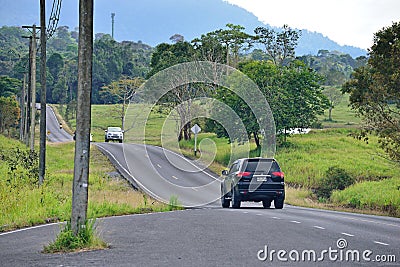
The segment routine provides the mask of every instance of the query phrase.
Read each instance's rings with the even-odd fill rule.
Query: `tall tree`
[[[367,133],[376,133],[380,138],[380,144],[392,160],[400,163],[400,89],[400,22],[394,22],[391,27],[386,27],[374,34],[374,43],[369,50],[369,57],[367,66],[356,69],[351,80],[344,85],[342,91],[350,94],[350,101],[351,107],[355,110],[363,117],[365,124],[364,130],[359,137],[366,137]]]
[[[191,85],[183,84],[170,91],[159,100],[161,105],[170,110],[176,108],[178,113],[177,124],[178,122],[178,129],[177,136],[178,140],[184,139],[187,140],[191,138],[190,128],[191,114],[191,99],[194,97],[197,90],[191,90]],[[148,75],[150,77],[160,71],[177,64],[192,61],[194,54],[194,47],[188,42],[178,42],[174,44],[169,44],[163,43],[157,46],[151,58],[151,69]],[[173,79],[177,78],[179,81],[179,77],[169,77]]]
[[[252,36],[244,32],[245,28],[240,25],[235,25],[230,23],[226,25],[226,29],[220,29],[209,33],[208,36],[216,39],[219,43],[223,45],[226,51],[225,52],[226,59],[225,64],[236,68],[239,61],[239,56],[242,51],[250,48],[252,43]]]
[[[125,124],[124,122],[126,107],[129,102],[132,98],[138,88],[143,84],[145,80],[140,77],[136,77],[132,79],[128,78],[122,79],[118,81],[115,81],[110,84],[106,86],[102,87],[102,91],[100,91],[100,95],[103,99],[107,99],[113,103],[117,103],[121,105],[119,108],[117,105],[116,114],[117,118],[121,118],[122,130],[125,130]]]
[[[322,93],[321,81],[322,77],[299,61],[294,61],[288,66],[279,66],[267,61],[251,61],[240,64],[240,69],[254,81],[262,91],[270,106],[273,113],[277,132],[282,134],[286,137],[287,130],[294,128],[309,128],[317,119],[317,115],[321,114],[328,105],[327,99]]]
[[[327,86],[323,91],[324,95],[326,96],[329,102],[328,113],[328,120],[331,121],[332,121],[332,111],[334,107],[342,101],[343,97],[343,95],[338,88],[331,86]]]
[[[2,96],[7,97],[16,95],[19,93],[21,86],[21,81],[17,79],[6,76],[0,76],[0,96]]]
[[[255,34],[256,34],[254,38],[255,42],[264,45],[264,51],[269,55],[271,59],[275,64],[280,65],[287,64],[287,61],[293,60],[295,55],[295,49],[298,43],[301,32],[291,29],[288,25],[284,25],[282,32],[276,32],[275,30],[262,27],[258,27],[254,30]]]

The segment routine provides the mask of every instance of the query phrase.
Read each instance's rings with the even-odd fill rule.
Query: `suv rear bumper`
[[[285,190],[283,186],[281,188],[265,189],[259,189],[252,191],[247,188],[241,188],[239,187],[237,192],[239,193],[238,196],[241,201],[257,201],[268,200],[272,200],[278,197],[285,199]]]

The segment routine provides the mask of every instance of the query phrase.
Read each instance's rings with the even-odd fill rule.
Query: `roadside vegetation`
[[[37,161],[37,155],[29,152],[25,146],[19,142],[0,135],[0,232],[33,225],[51,222],[65,221],[69,220],[71,213],[74,143],[48,144],[47,153],[47,175],[44,184],[38,188],[36,176],[29,172],[36,171],[30,168],[37,165],[28,163]],[[107,159],[96,147],[92,146],[91,151],[90,174],[89,180],[90,184],[88,218],[97,218],[107,216],[164,211],[171,210],[170,205],[160,203],[135,190],[123,179],[116,173],[114,168]]]
[[[43,253],[65,253],[77,251],[82,250],[89,250],[104,249],[109,247],[101,238],[96,231],[96,223],[95,219],[91,219],[86,221],[84,225],[81,227],[75,236],[72,230],[70,222],[67,222],[65,227],[61,231],[57,237],[53,242],[43,248]]]

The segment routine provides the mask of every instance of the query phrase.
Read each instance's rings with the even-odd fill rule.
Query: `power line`
[[[51,38],[52,36],[55,32],[57,28],[59,20],[60,15],[61,7],[62,0],[53,0],[52,10],[51,13],[47,29],[47,39]]]

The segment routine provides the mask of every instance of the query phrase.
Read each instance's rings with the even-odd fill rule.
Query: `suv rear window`
[[[249,172],[263,171],[266,172],[280,172],[280,168],[277,162],[269,160],[260,160],[256,159],[258,160],[249,160],[246,162],[244,162],[243,166],[245,167],[244,171]]]

